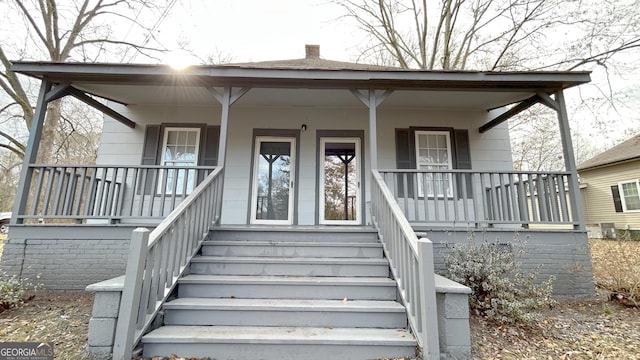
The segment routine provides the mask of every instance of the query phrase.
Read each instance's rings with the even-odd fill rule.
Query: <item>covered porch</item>
[[[318,225],[330,222],[319,213],[326,202],[324,185],[321,181],[322,143],[326,139],[354,139],[351,157],[360,156],[351,172],[361,177],[350,180],[345,176],[342,208],[346,207],[346,225],[371,225],[370,214],[372,171],[379,173],[413,228],[484,228],[584,230],[575,166],[563,90],[589,81],[588,73],[491,73],[394,70],[363,66],[356,69],[276,68],[256,66],[195,67],[181,71],[159,66],[31,63],[14,63],[14,70],[43,80],[14,211],[14,226],[49,223],[77,225],[158,224],[175,209],[210,172],[219,167],[223,180],[220,224],[251,224],[268,204],[256,187],[255,139],[262,137],[286,136],[295,155],[287,188],[289,219],[283,225]],[[151,129],[145,112],[175,109],[176,117],[207,105],[208,113],[189,120],[217,130],[217,143],[201,144],[211,160],[206,166],[149,162],[145,143],[139,148],[128,147],[125,164],[114,165],[115,155],[99,157],[97,165],[71,164],[35,164],[46,104],[63,96],[72,96],[104,112],[110,127],[118,127],[118,134],[134,134],[141,139],[143,128]],[[508,137],[493,140],[492,133],[506,134],[505,120],[538,103],[557,111],[565,158],[565,172],[513,172],[508,153]],[[431,155],[420,155],[417,137],[434,133],[447,135],[449,164],[432,164]],[[507,146],[499,160],[491,160],[491,141]],[[398,149],[403,141],[411,144],[408,151]],[[104,138],[102,147],[109,148],[111,140]],[[330,155],[335,149],[324,149],[324,155]],[[340,140],[332,144],[346,145]]]

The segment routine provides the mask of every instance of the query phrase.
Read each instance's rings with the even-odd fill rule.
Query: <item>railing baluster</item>
[[[44,178],[45,174],[45,167],[40,167],[39,169],[39,173],[33,199],[31,213],[30,215],[36,215],[38,210],[41,191]],[[35,166],[34,169],[35,171]]]
[[[557,179],[556,175],[548,175],[547,177],[549,180],[549,192],[550,204],[551,208],[550,215],[553,218],[550,220],[558,222],[561,221],[560,214],[560,210],[558,207],[558,199],[557,197],[559,193]]]
[[[523,178],[521,173],[518,173],[518,196],[520,219],[527,227],[530,221],[529,214],[529,203],[527,199],[527,195],[526,188],[527,185]]]
[[[105,211],[105,215],[110,217],[114,217],[114,206],[116,190],[117,178],[119,168],[115,167],[110,167],[106,175],[109,180],[109,190],[107,198],[106,206]],[[111,174],[111,176],[109,176],[109,171]]]
[[[41,207],[41,212],[40,210],[41,215],[48,215],[52,213],[50,203],[52,194],[56,180],[56,167],[47,167],[47,172],[45,192],[43,201]]]
[[[562,215],[562,222],[571,222],[573,217],[570,217],[568,211],[567,196],[567,192],[565,186],[566,182],[568,184],[566,176],[559,175],[560,180],[558,183],[559,197]]]
[[[66,173],[66,168],[61,167],[58,175],[56,189],[55,191],[53,205],[51,210],[53,215],[62,215],[59,208],[61,204],[60,203],[60,199],[63,195],[63,188],[64,180]]]
[[[86,176],[88,168],[83,166],[79,179],[79,189],[76,198],[73,210],[72,211],[72,215],[80,217],[80,213],[82,206],[83,200],[87,201],[86,200],[84,195],[84,191],[86,179]]]
[[[450,221],[449,201],[449,197],[448,186],[452,185],[448,183],[448,177],[449,176],[444,173],[438,173],[440,176],[440,182],[442,185],[442,197],[444,205],[444,209],[445,221]]]

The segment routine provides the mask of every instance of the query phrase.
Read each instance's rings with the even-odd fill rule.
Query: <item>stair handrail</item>
[[[431,241],[425,238],[418,239],[391,192],[387,187],[380,173],[372,168],[371,203],[371,215],[373,223],[376,228],[386,256],[390,264],[390,268],[395,279],[401,299],[407,310],[407,314],[410,326],[422,351],[422,359],[439,359],[440,354],[439,345],[433,252],[433,246]]]
[[[207,238],[211,226],[220,222],[224,173],[223,167],[218,167],[202,181],[184,201],[174,210],[151,232],[145,228],[137,228],[132,233],[129,255],[114,342],[113,353],[113,360],[130,360],[134,348],[151,325],[162,306],[174,289],[178,280],[189,266],[191,259],[199,250],[203,241]]]

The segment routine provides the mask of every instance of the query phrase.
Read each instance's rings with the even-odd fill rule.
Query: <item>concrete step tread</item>
[[[289,247],[293,246],[300,247],[357,247],[378,248],[382,247],[382,244],[378,242],[346,242],[312,241],[271,241],[267,240],[263,241],[255,240],[207,240],[202,243],[203,246],[218,246],[222,245],[227,246],[231,246],[235,245],[240,246],[266,246],[264,245],[279,247]]]
[[[407,329],[338,328],[282,327],[255,327],[233,326],[163,326],[151,332],[143,337],[143,343],[239,343],[264,344],[328,344],[343,345],[416,346],[416,340]]]
[[[192,262],[213,263],[276,263],[299,264],[344,264],[367,265],[388,265],[388,261],[383,258],[342,258],[320,257],[265,257],[243,256],[215,256],[203,255],[192,258]]]
[[[396,301],[387,301],[381,300],[377,301],[363,300],[309,300],[287,299],[245,299],[213,298],[179,298],[163,304],[165,309],[220,310],[230,309],[235,310],[245,310],[286,311],[308,311],[321,312],[325,311],[342,312],[385,312],[404,313],[406,308]]]
[[[189,274],[178,280],[181,284],[209,284],[232,283],[251,284],[274,285],[278,284],[289,285],[295,285],[299,284],[306,285],[312,284],[327,285],[357,285],[380,286],[396,286],[395,281],[389,278],[379,277],[319,277],[297,276],[260,276],[246,275],[246,276],[193,274]]]
[[[278,226],[260,225],[221,225],[211,232],[218,232],[223,233],[227,231],[257,232],[261,233],[268,232],[282,232],[305,233],[350,233],[373,234],[377,234],[377,230],[370,226],[337,226],[315,225]]]

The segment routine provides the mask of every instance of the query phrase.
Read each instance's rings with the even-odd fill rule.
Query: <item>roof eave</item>
[[[625,159],[621,159],[617,160],[593,165],[589,165],[585,167],[578,166],[577,170],[579,171],[583,171],[596,170],[596,169],[608,167],[622,164],[636,161],[640,161],[640,155],[638,156],[637,156]]]
[[[165,84],[169,82],[184,84],[219,86],[231,85],[238,86],[257,86],[296,87],[304,85],[321,88],[328,87],[357,88],[374,86],[383,88],[406,89],[418,88],[449,89],[477,89],[512,90],[523,89],[560,90],[590,82],[590,72],[495,72],[396,70],[294,69],[255,68],[235,66],[194,66],[180,71],[165,65],[116,64],[28,62],[17,61],[12,63],[11,70],[29,76],[41,79],[47,78],[54,82],[80,82],[85,81],[106,83],[139,84]]]

